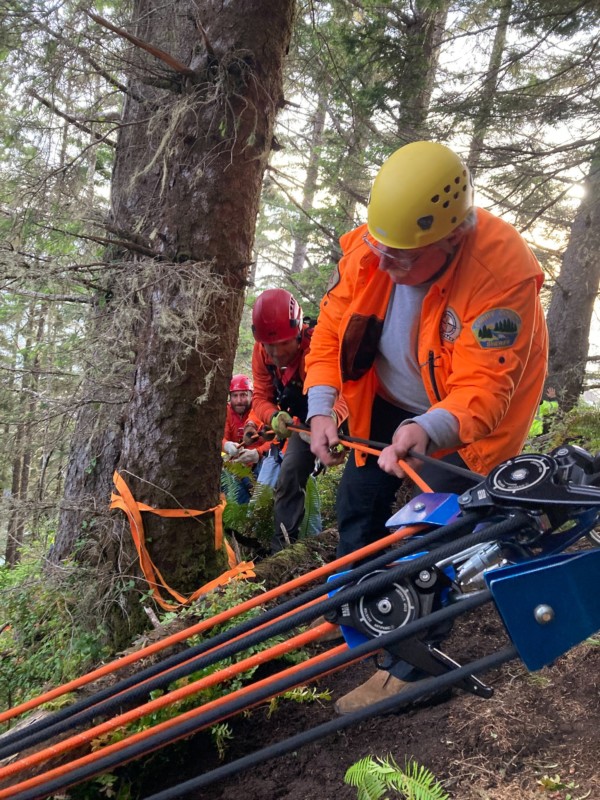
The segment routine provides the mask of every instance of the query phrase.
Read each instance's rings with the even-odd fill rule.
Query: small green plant
[[[217,749],[218,755],[220,760],[223,760],[225,756],[227,747],[227,742],[234,738],[232,728],[226,723],[218,723],[220,724],[213,725],[210,730],[211,737]]]
[[[401,798],[405,800],[449,800],[449,796],[435,777],[432,772],[412,759],[408,761],[404,769],[400,768],[391,755],[386,758],[368,756],[353,764],[347,771],[344,778],[345,782],[358,789],[357,800],[388,800],[393,797]]]
[[[600,412],[597,408],[580,401],[576,406],[564,414],[560,413],[553,417],[547,433],[533,438],[529,441],[525,451],[548,452],[554,448],[566,443],[578,445],[593,453],[600,451]]]
[[[540,787],[541,791],[550,793],[561,792],[567,792],[559,797],[568,800],[585,800],[591,796],[591,790],[582,795],[578,794],[572,794],[571,790],[580,788],[573,780],[566,781],[561,778],[559,774],[553,776],[545,775],[537,782]]]
[[[0,567],[0,626],[4,626],[0,638],[0,648],[2,652],[2,668],[0,672],[0,708],[13,707],[40,694],[47,685],[58,686],[83,673],[93,664],[107,656],[107,650],[102,641],[102,626],[98,624],[93,631],[86,629],[78,614],[80,588],[75,575],[67,573],[65,577],[58,579],[44,572],[42,555],[31,549],[25,549],[22,555],[22,562],[14,568]],[[54,703],[54,707],[66,702],[69,698],[61,698]]]
[[[331,694],[329,690],[319,691],[314,687],[300,686],[271,698],[268,709],[267,716],[270,719],[272,715],[279,707],[281,700],[291,700],[297,703],[310,703],[317,702],[321,700],[331,701]]]

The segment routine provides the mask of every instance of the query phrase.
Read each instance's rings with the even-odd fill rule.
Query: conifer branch
[[[104,135],[94,131],[83,123],[60,109],[51,101],[44,98],[31,88],[28,93],[29,95],[51,111],[79,129],[98,140],[103,142],[114,148],[116,147],[116,143],[108,138]]]

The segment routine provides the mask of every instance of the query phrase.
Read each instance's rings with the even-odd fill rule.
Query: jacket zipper
[[[434,362],[435,360],[434,351],[430,349],[428,356],[428,365],[429,375],[432,386],[436,398],[439,402],[442,399],[437,386],[435,374],[434,370],[435,366]]]

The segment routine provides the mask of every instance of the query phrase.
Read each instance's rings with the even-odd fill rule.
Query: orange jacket
[[[228,402],[226,410],[226,417],[225,428],[222,443],[223,447],[226,441],[231,441],[241,444],[245,425],[249,422],[256,422],[256,418],[250,409],[242,416],[238,415]],[[257,449],[262,456],[270,449],[270,444],[262,442],[257,444],[243,446],[247,449]]]
[[[277,369],[270,360],[263,345],[255,342],[252,359],[252,368],[254,388],[252,411],[264,424],[269,425],[274,414],[279,411],[289,408],[278,405],[278,394],[275,382],[283,380],[286,370]],[[306,374],[306,359],[311,347],[311,338],[306,323],[303,328],[300,356],[297,365],[287,368],[294,370],[287,379],[287,385],[296,389],[296,393],[303,397],[296,408],[290,407],[288,412],[293,416],[298,417],[303,424],[306,420],[307,399],[303,393],[303,387]],[[342,397],[338,397],[334,407],[339,425],[347,418],[348,412],[346,404]]]
[[[547,365],[547,330],[538,294],[544,279],[540,266],[520,235],[511,225],[479,208],[476,227],[465,236],[449,268],[431,287],[423,302],[420,321],[418,356],[423,382],[432,408],[444,408],[458,420],[461,446],[459,453],[472,470],[487,474],[496,464],[520,452],[541,398]],[[393,284],[388,275],[378,268],[378,259],[362,240],[367,227],[363,225],[341,237],[343,256],[339,264],[339,275],[321,302],[321,310],[306,363],[307,375],[305,386],[328,385],[342,390],[349,409],[349,425],[352,436],[369,437],[372,403],[379,386],[373,365]],[[357,454],[357,463],[364,463],[366,456]]]

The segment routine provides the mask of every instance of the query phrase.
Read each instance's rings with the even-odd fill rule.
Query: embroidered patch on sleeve
[[[462,325],[455,311],[449,306],[444,312],[440,325],[440,335],[441,339],[450,342],[455,342],[458,338],[462,329]]]
[[[478,317],[472,325],[472,331],[477,341],[482,348],[496,349],[509,347],[513,346],[522,326],[521,318],[514,310],[503,308],[497,308],[488,311]]]

